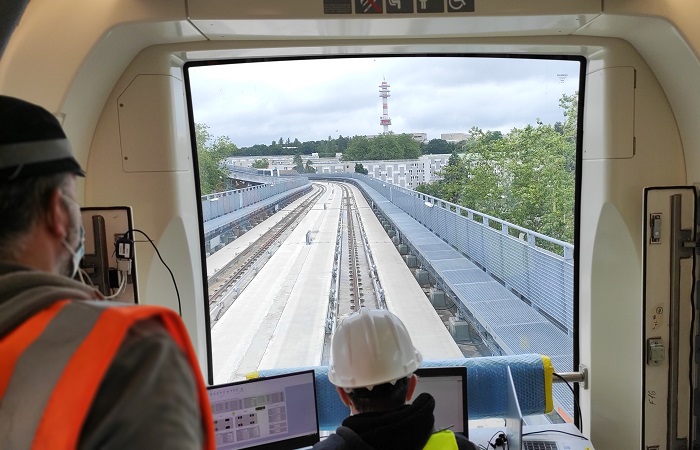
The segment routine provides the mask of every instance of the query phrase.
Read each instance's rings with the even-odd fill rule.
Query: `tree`
[[[405,134],[396,135],[389,133],[370,138],[362,136],[356,136],[351,139],[342,157],[342,161],[381,160],[412,159],[418,158],[421,154],[420,144],[414,140],[411,135]]]
[[[344,152],[347,148],[349,144],[350,140],[350,138],[339,135],[339,136],[336,141],[337,145],[337,151],[340,152]]]
[[[574,230],[575,150],[578,99],[576,94],[562,96],[559,103],[563,110],[566,120],[564,124],[547,125],[536,119],[535,124],[513,129],[505,135],[497,131],[484,131],[476,127],[470,129],[468,138],[464,142],[465,156],[460,156],[454,151],[440,174],[442,179],[432,183],[419,185],[416,190],[429,194],[567,242],[573,242]],[[545,248],[560,252],[559,246],[543,244]]]
[[[562,127],[562,135],[570,145],[564,148],[562,153],[568,169],[573,172],[575,169],[575,147],[577,138],[578,120],[578,90],[574,94],[570,95],[564,94],[559,101],[559,105],[562,109],[566,120]]]
[[[412,135],[406,134],[399,134],[401,135],[396,135],[398,143],[403,153],[400,159],[415,159],[419,158],[422,154],[420,143],[413,139]]]
[[[295,170],[299,173],[304,173],[305,170],[302,158],[300,153],[296,153],[293,159],[293,162],[295,166]]]
[[[316,173],[316,169],[313,166],[313,164],[311,160],[307,160],[304,170],[305,173]]]
[[[559,106],[563,109],[563,113],[565,117],[565,121],[563,125],[563,135],[568,139],[575,143],[577,133],[578,115],[578,90],[571,95],[563,94],[559,101]]]
[[[265,169],[269,167],[269,161],[266,157],[261,159],[257,159],[253,162],[252,167],[254,168],[258,168]]]
[[[209,131],[209,127],[205,124],[195,124],[195,135],[197,147],[197,161],[199,170],[200,188],[202,195],[210,194],[216,192],[223,191],[225,188],[228,171],[225,167],[224,160],[226,156],[226,152],[236,148],[226,137],[226,139],[218,138],[215,142],[210,142],[214,139]]]
[[[211,145],[210,150],[221,156],[226,157],[238,156],[238,149],[228,136],[223,136],[221,137],[217,137]]]
[[[366,175],[368,174],[368,169],[364,168],[363,164],[359,163],[356,163],[355,165],[354,172]]]
[[[425,154],[444,154],[452,152],[453,148],[446,140],[440,139],[433,139],[425,144],[424,151]]]

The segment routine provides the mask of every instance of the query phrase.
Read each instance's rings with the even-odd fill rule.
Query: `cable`
[[[178,287],[173,273],[169,266],[165,262],[162,257],[157,247],[154,243],[152,239],[144,232],[138,229],[129,229],[125,234],[133,234],[133,232],[138,232],[145,236],[148,241],[153,247],[162,264],[163,264],[168,271],[171,277],[176,292],[178,304],[178,311],[181,318],[182,316],[182,308],[180,296]]]
[[[492,437],[488,440],[486,448],[488,449],[489,447],[494,449],[498,446],[503,446],[503,444],[507,442],[505,439],[505,433],[503,430],[499,430],[491,436]],[[495,443],[491,442],[495,439],[493,438],[497,438]]]
[[[88,286],[95,287],[96,287],[89,275],[84,269],[80,268],[79,267],[77,274],[77,275],[82,283]]]
[[[542,430],[523,433],[523,436],[527,436],[536,434],[547,433],[559,433],[564,434],[585,440],[589,439],[585,437],[585,436],[560,430],[551,429],[547,430]]]
[[[117,291],[117,292],[109,296],[105,296],[105,299],[111,299],[115,298],[121,294],[124,290],[126,286],[126,278],[127,278],[126,274],[125,274],[120,271],[118,272],[122,274],[119,287]]]
[[[552,374],[566,383],[572,394],[574,403],[574,406],[579,418],[579,430],[583,433],[583,420],[581,411],[579,403],[573,388],[570,383],[557,373]]]

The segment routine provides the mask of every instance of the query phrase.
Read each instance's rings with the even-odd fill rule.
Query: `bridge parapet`
[[[307,177],[289,177],[279,178],[275,177],[274,183],[265,184],[246,188],[215,193],[201,196],[201,201],[203,221],[206,222],[215,218],[225,215],[289,190],[297,188],[306,185],[309,181]],[[273,177],[266,177],[265,178],[270,179]]]

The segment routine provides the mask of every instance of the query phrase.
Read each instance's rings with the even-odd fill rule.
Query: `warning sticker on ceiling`
[[[367,15],[380,15],[385,14],[389,15],[400,14],[420,14],[443,13],[467,13],[475,11],[475,0],[323,0],[324,14],[344,14]]]

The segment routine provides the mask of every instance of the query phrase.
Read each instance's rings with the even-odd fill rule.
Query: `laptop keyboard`
[[[558,450],[556,442],[552,441],[523,441],[523,450]]]

